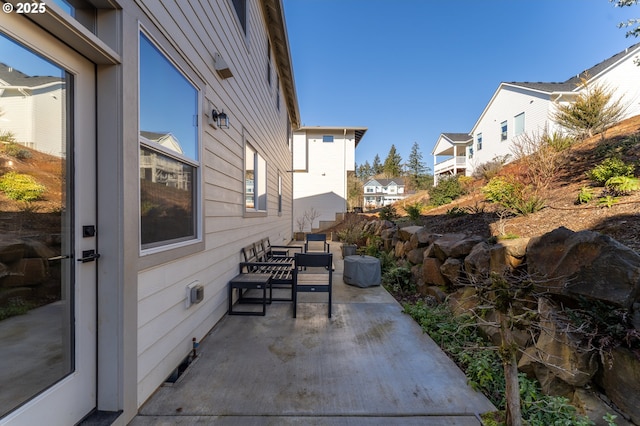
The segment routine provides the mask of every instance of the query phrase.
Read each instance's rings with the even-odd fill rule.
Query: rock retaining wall
[[[586,300],[625,310],[631,316],[636,335],[640,334],[640,255],[609,237],[592,231],[575,232],[563,227],[538,237],[489,242],[482,237],[460,233],[443,235],[431,233],[422,227],[413,226],[400,228],[388,221],[372,221],[365,226],[366,233],[380,237],[382,247],[410,268],[420,294],[433,296],[438,301],[447,300],[455,311],[472,310],[477,302],[473,287],[461,285],[494,273],[518,270],[527,272],[537,282],[535,290],[544,295],[537,298],[538,314],[538,333],[520,333],[517,340],[521,346],[520,370],[537,378],[546,393],[569,397],[588,414],[606,412],[608,407],[593,407],[601,399],[593,397],[592,389],[599,389],[633,424],[640,425],[640,351],[619,346],[611,351],[602,353],[586,345],[581,336],[569,334],[559,315],[562,305],[579,305],[579,300]],[[490,338],[499,339],[498,331],[490,325],[491,312],[487,317],[487,323],[480,326]],[[600,415],[591,419],[597,424],[605,424]],[[625,424],[620,418],[617,424]]]

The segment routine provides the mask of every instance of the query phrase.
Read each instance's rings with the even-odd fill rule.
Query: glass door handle
[[[49,261],[55,261],[67,259],[71,259],[73,257],[70,255],[59,255],[61,256],[56,256],[46,259]]]
[[[100,257],[100,254],[96,253],[95,250],[86,250],[82,251],[82,258],[76,260],[79,262],[85,263],[90,262],[92,262],[96,260]]]

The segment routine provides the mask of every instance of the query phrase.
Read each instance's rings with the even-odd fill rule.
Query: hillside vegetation
[[[405,208],[417,202],[424,204],[421,218],[412,222],[426,227],[433,233],[466,232],[484,236],[512,236],[528,237],[540,235],[562,226],[574,231],[587,230],[597,231],[610,236],[640,253],[640,191],[632,191],[627,195],[601,199],[605,188],[596,186],[587,173],[608,158],[620,158],[624,163],[635,165],[634,176],[640,176],[640,115],[621,122],[604,133],[574,144],[567,152],[563,162],[545,189],[537,191],[544,202],[544,208],[526,216],[501,213],[498,204],[488,202],[481,188],[487,183],[487,179],[472,179],[465,184],[469,192],[450,203],[436,207],[429,206],[429,192],[422,191],[394,204],[398,214],[403,217],[398,222],[409,222]],[[522,176],[526,175],[525,165],[520,161],[515,161],[500,168],[498,176]],[[576,204],[582,188],[588,188],[594,198],[585,204]]]

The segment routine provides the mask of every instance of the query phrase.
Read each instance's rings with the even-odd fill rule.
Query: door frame
[[[18,14],[0,14],[0,26],[6,35],[54,63],[73,75],[73,83],[66,94],[73,97],[72,108],[66,118],[70,124],[67,128],[71,143],[65,160],[72,163],[65,168],[73,172],[73,185],[67,195],[73,217],[73,229],[69,230],[71,234],[74,258],[61,260],[72,270],[73,287],[67,301],[71,307],[71,329],[73,333],[71,348],[73,355],[72,371],[28,401],[2,418],[1,424],[41,424],[55,422],[61,424],[76,423],[96,407],[97,395],[97,285],[96,262],[77,262],[84,250],[97,250],[96,236],[83,238],[82,225],[97,225],[96,178],[96,75],[96,65]],[[54,420],[51,416],[52,411],[59,414]]]

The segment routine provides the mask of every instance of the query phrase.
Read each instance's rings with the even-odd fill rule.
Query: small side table
[[[229,281],[228,290],[228,315],[259,315],[264,316],[266,313],[266,304],[271,304],[272,298],[272,289],[270,284],[271,278],[270,274],[250,273],[244,273],[235,277]],[[238,304],[262,304],[262,311],[233,311],[233,291],[234,287],[240,289],[239,293]],[[262,297],[243,297],[243,289],[253,289],[262,290]],[[267,287],[269,290],[269,296],[267,299]]]
[[[379,286],[381,282],[381,270],[380,261],[377,257],[362,255],[353,255],[344,257],[343,281],[347,284],[359,287]]]

